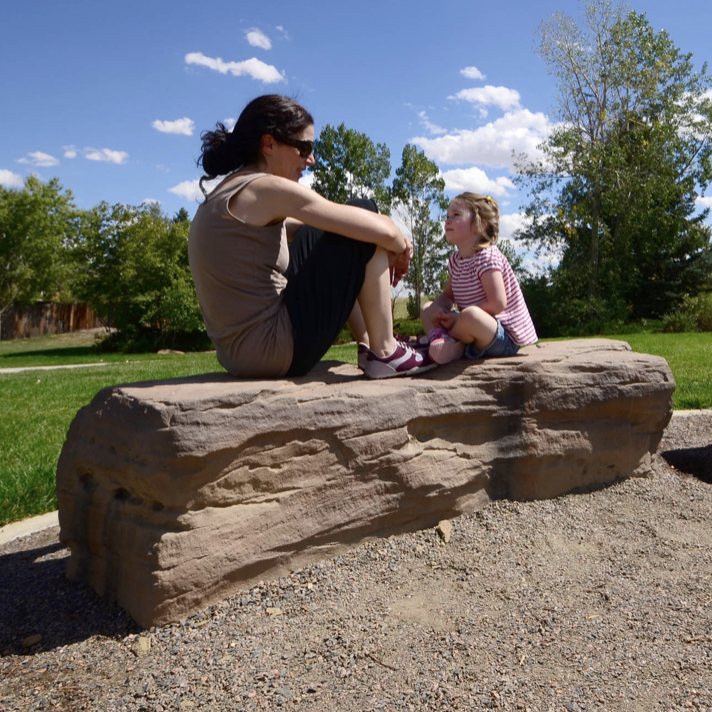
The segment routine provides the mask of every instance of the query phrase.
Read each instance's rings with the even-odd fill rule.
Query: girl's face
[[[448,206],[447,217],[445,223],[446,238],[449,243],[457,247],[462,252],[474,248],[478,241],[477,234],[474,227],[473,215],[472,211],[461,202],[455,200]]]

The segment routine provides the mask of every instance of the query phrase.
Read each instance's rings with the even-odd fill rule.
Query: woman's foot
[[[377,379],[416,375],[430,370],[438,366],[424,353],[420,353],[404,343],[396,341],[395,350],[388,356],[380,357],[362,342],[358,346],[358,365],[368,378]]]
[[[430,359],[436,363],[442,365],[449,363],[462,357],[465,351],[465,344],[456,340],[452,337],[443,329],[435,328],[430,331],[428,335],[430,342],[428,352]]]

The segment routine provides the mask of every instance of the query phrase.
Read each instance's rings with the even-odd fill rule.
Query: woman
[[[413,249],[388,216],[378,214],[374,201],[360,200],[356,206],[331,203],[298,182],[307,166],[313,165],[313,117],[295,101],[280,95],[264,95],[247,104],[231,133],[220,123],[214,132],[204,132],[201,159],[205,179],[227,175],[199,207],[190,230],[188,257],[208,334],[216,346],[219,362],[232,374],[239,377],[275,377],[304,375],[322,358],[349,317],[359,342],[359,364],[371,379],[415,374],[435,367],[428,357],[393,339],[390,299],[390,270],[404,274]]]

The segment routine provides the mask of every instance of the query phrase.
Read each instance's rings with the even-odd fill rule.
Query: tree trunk
[[[593,201],[591,223],[591,242],[590,247],[591,253],[588,286],[588,302],[591,303],[592,299],[596,297],[597,291],[597,278],[599,259],[599,230],[600,196],[595,194]]]

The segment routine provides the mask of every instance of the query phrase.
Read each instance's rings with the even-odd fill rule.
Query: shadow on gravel
[[[664,451],[661,454],[668,464],[680,472],[694,476],[708,484],[712,484],[712,444],[704,447],[688,448]]]
[[[131,618],[120,608],[106,604],[89,588],[67,580],[65,574],[68,550],[58,542],[46,546],[0,556],[0,656],[15,654],[31,654],[86,640],[95,635],[119,638],[141,630]],[[33,643],[32,636],[41,636],[41,641]]]

